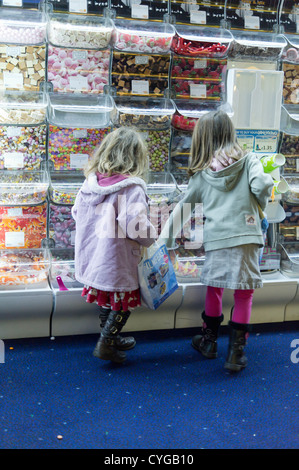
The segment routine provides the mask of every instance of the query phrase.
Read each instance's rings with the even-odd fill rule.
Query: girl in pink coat
[[[129,317],[131,310],[141,305],[138,278],[138,267],[141,257],[141,248],[150,246],[156,238],[156,232],[148,217],[148,200],[144,178],[148,168],[148,154],[145,142],[137,131],[132,128],[121,127],[106,136],[90,161],[84,173],[86,178],[77,196],[71,213],[76,221],[75,256],[75,267],[76,279],[84,285],[82,296],[86,296],[86,302],[96,302],[99,306],[102,331],[93,354],[102,359],[121,363],[127,358],[124,351],[135,346],[135,341],[133,337],[123,338],[119,334]]]

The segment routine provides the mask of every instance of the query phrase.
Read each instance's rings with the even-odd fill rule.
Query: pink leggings
[[[240,289],[234,291],[234,301],[235,301],[231,320],[236,323],[249,324],[250,319],[253,296],[254,290],[238,290]],[[224,289],[215,287],[208,286],[206,295],[205,304],[205,313],[207,316],[216,317],[222,315],[222,298]]]

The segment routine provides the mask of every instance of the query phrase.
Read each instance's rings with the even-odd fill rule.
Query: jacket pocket
[[[138,248],[134,249],[132,249],[132,254],[136,256],[141,256],[141,250]]]

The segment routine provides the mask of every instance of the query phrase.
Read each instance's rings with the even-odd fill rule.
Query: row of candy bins
[[[284,104],[282,111],[282,135],[280,149],[285,152],[286,158],[286,163],[284,167],[284,175],[290,189],[283,195],[282,202],[286,217],[284,221],[279,225],[281,256],[281,271],[289,276],[298,276],[299,272],[299,186],[299,111],[298,104]]]
[[[13,90],[39,91],[41,84],[46,80],[46,17],[44,13],[35,11],[13,9],[13,10],[2,8],[0,12],[0,89]]]

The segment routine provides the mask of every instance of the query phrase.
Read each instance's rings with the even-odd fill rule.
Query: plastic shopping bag
[[[168,251],[165,244],[161,245],[154,243],[153,245],[145,249],[141,260],[138,266],[138,273],[140,289],[142,304],[155,311],[178,287],[176,277],[172,263],[170,259]]]

